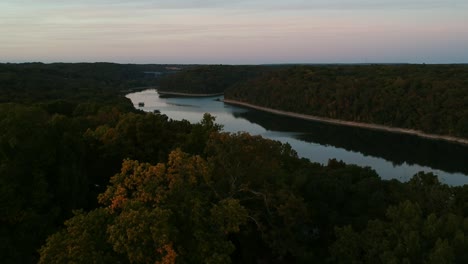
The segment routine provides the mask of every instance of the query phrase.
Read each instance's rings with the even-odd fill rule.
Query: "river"
[[[204,113],[209,113],[216,117],[216,123],[223,125],[223,130],[227,132],[245,131],[251,134],[290,144],[300,157],[307,158],[314,162],[325,164],[331,159],[341,160],[347,163],[371,167],[384,179],[391,179],[395,178],[401,181],[407,181],[416,173],[420,171],[431,172],[439,176],[440,181],[454,186],[468,184],[468,147],[442,141],[424,139],[416,136],[390,133],[365,129],[333,125],[281,116],[227,104],[221,102],[222,96],[196,98],[188,97],[176,97],[160,98],[156,90],[146,90],[139,92],[131,93],[126,96],[132,101],[136,108],[150,112],[157,110],[175,120],[185,119],[193,123],[200,122]],[[141,102],[145,103],[143,107],[137,105]]]

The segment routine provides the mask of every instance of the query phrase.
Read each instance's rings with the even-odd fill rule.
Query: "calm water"
[[[229,105],[219,101],[222,97],[214,97],[196,98],[182,97],[160,98],[155,90],[148,90],[134,93],[126,95],[132,101],[136,108],[151,112],[157,110],[175,120],[185,119],[193,123],[200,122],[204,113],[209,113],[216,117],[216,122],[224,126],[224,131],[231,132],[243,131],[256,135],[290,144],[297,152],[299,156],[307,158],[315,162],[326,163],[333,158],[352,164],[372,167],[383,179],[390,179],[394,178],[405,181],[419,171],[432,172],[438,175],[442,182],[452,185],[459,185],[468,184],[468,147],[445,142],[422,139],[414,136],[387,133],[356,128],[351,128],[320,123],[279,116],[245,108]],[[145,107],[138,107],[138,102],[145,102]]]

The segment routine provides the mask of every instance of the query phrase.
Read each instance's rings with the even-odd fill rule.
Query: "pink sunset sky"
[[[185,1],[181,0],[163,1],[138,0],[132,1],[86,0],[82,1],[50,0],[1,0],[0,5],[0,62],[24,62],[31,61],[54,62],[87,62],[104,61],[124,63],[160,63],[245,64],[282,63],[369,63],[373,62],[392,63],[402,62],[417,63],[468,63],[468,0],[430,0],[353,0],[300,0],[278,1],[271,0],[231,1]]]

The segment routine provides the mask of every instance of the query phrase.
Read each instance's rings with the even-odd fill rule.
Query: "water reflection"
[[[436,173],[442,181],[452,185],[468,184],[468,147],[441,141],[429,140],[409,135],[388,133],[377,131],[319,123],[276,115],[226,104],[220,101],[221,97],[196,98],[184,97],[177,97],[159,98],[155,89],[127,95],[138,108],[151,112],[157,110],[171,118],[177,120],[185,119],[193,123],[200,121],[204,113],[208,112],[216,117],[216,122],[223,125],[225,131],[231,132],[244,131],[289,144],[298,152],[299,156],[308,158],[315,162],[326,163],[329,159],[333,158],[361,166],[369,166],[376,170],[382,178],[387,179],[396,178],[403,181],[407,180],[418,171],[424,171]],[[138,107],[138,102],[145,102],[145,107]]]
[[[431,167],[448,172],[468,174],[468,147],[452,143],[441,141],[424,139],[413,135],[388,133],[372,130],[334,125],[279,116],[257,111],[251,111],[235,114],[236,115],[258,124],[269,130],[286,131],[299,131],[304,133],[294,136],[298,139],[322,145],[329,145],[370,156],[374,156],[383,158],[395,165],[401,165],[405,163],[411,165],[416,164]]]

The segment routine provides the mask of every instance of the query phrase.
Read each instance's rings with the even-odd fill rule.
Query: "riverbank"
[[[122,94],[126,94],[131,93],[138,92],[146,90],[150,90],[154,89],[155,90],[159,87],[157,86],[145,86],[141,87],[135,87],[124,89],[119,92]]]
[[[218,93],[202,94],[184,93],[177,92],[161,91],[158,90],[157,93],[161,96],[174,96],[193,97],[209,97],[220,96],[224,94],[225,93]]]
[[[349,126],[370,129],[383,131],[387,132],[405,134],[414,135],[425,138],[435,140],[442,140],[455,143],[464,145],[468,145],[468,139],[461,138],[449,136],[440,135],[424,133],[424,132],[416,130],[400,128],[386,126],[382,125],[365,123],[328,118],[309,115],[279,110],[274,109],[255,105],[243,102],[228,99],[224,99],[223,102],[229,104],[241,106],[275,114],[307,120],[320,122],[332,124],[336,125]]]

